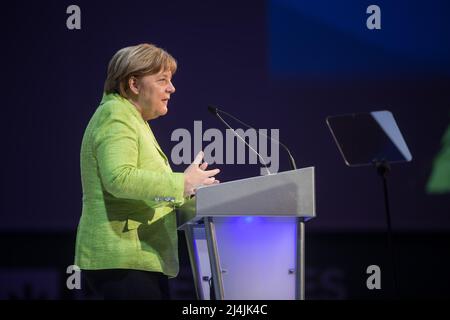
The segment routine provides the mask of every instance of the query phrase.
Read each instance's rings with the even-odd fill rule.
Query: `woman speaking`
[[[193,163],[182,173],[172,173],[167,157],[161,149],[147,121],[156,119],[167,114],[170,97],[176,91],[171,79],[177,68],[176,60],[164,50],[149,43],[120,49],[112,58],[109,64],[101,102],[89,122],[83,137],[81,149],[81,172],[83,195],[83,207],[76,238],[75,264],[82,269],[82,275],[95,292],[106,299],[169,299],[168,277],[175,277],[179,271],[175,207],[182,205],[186,197],[193,195],[198,186],[219,183],[214,177],[220,170],[206,170],[207,163],[200,164],[204,155],[200,152]]]

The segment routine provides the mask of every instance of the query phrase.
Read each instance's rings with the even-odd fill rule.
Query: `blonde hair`
[[[164,50],[152,44],[146,43],[123,48],[116,52],[110,61],[108,66],[107,77],[104,86],[104,91],[106,94],[113,93],[117,93],[126,98],[129,87],[128,83],[130,78],[133,76],[139,77],[140,76],[149,75],[158,73],[162,70],[168,70],[175,74],[177,67],[177,62],[171,55]]]

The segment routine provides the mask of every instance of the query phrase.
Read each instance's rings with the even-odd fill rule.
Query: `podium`
[[[314,166],[300,169],[227,182],[198,188],[196,195],[177,210],[178,229],[184,231],[198,300],[207,300],[214,298],[218,300],[285,300],[304,299],[304,253],[305,249],[304,234],[304,223],[315,216]]]

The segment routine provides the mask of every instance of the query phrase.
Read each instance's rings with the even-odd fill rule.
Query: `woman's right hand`
[[[193,162],[184,172],[184,197],[194,195],[198,186],[216,184],[220,182],[213,177],[221,171],[218,169],[206,170],[208,164],[205,162],[200,165],[204,155],[203,151],[200,151],[197,155]]]

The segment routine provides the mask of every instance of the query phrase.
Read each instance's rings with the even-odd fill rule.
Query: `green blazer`
[[[100,269],[131,269],[162,272],[170,277],[176,276],[179,271],[175,207],[184,203],[184,174],[172,172],[167,158],[158,144],[149,125],[141,116],[138,110],[127,100],[116,94],[104,95],[99,106],[92,117],[85,131],[81,148],[81,172],[83,195],[83,206],[77,232],[75,262],[81,269],[93,270]]]

